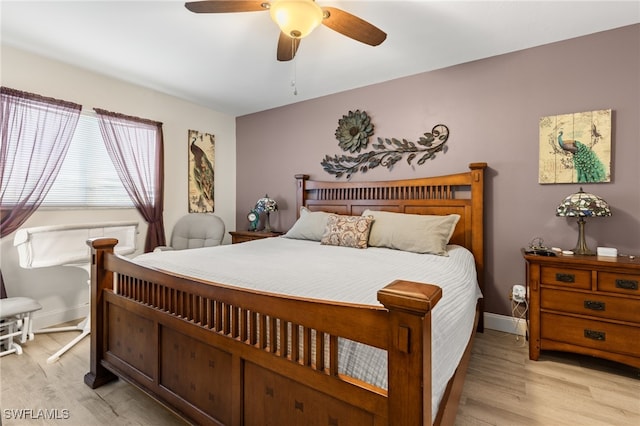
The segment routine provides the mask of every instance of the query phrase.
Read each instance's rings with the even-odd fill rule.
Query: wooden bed
[[[245,290],[145,268],[113,253],[118,240],[106,238],[87,241],[93,250],[91,280],[91,342],[90,369],[83,381],[94,389],[120,376],[194,424],[255,425],[408,425],[453,424],[470,354],[472,335],[461,362],[449,383],[436,418],[432,420],[431,393],[431,311],[443,294],[437,285],[396,280],[378,291],[377,298],[383,306],[373,306],[317,301]],[[472,163],[467,172],[445,176],[383,182],[314,182],[305,175],[297,175],[297,211],[301,207],[343,214],[359,215],[366,209],[421,214],[457,214],[461,216],[450,243],[468,247],[474,255],[480,288],[483,289],[484,258],[483,247],[483,192],[485,163]],[[386,350],[388,354],[388,391],[383,390],[338,373],[338,338],[348,339]],[[480,300],[476,314],[477,329],[482,330],[482,304]]]

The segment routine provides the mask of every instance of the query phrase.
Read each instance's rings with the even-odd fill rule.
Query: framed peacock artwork
[[[188,187],[189,213],[203,213],[214,212],[214,188],[215,146],[215,139],[214,135],[192,130],[188,130],[189,156],[189,162],[188,166],[189,172]]]
[[[612,110],[608,109],[543,117],[539,121],[539,183],[543,184],[566,183],[595,183],[611,181],[611,142]]]

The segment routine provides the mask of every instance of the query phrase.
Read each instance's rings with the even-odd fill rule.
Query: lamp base
[[[263,230],[265,232],[272,232],[272,230],[270,224],[270,216],[268,211],[266,214],[266,217],[265,226]]]
[[[572,250],[575,255],[583,255],[592,256],[596,255],[596,253],[589,250],[588,248],[585,250],[578,247],[577,247],[573,249]]]
[[[579,230],[579,234],[577,243],[576,247],[572,251],[577,255],[594,255],[597,253],[592,252],[588,247],[586,243],[584,231],[585,221],[583,217],[579,217],[578,222]]]

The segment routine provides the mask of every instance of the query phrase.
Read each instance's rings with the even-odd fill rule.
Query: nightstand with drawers
[[[232,236],[232,244],[240,243],[254,240],[273,237],[277,237],[283,235],[283,232],[277,232],[273,231],[269,232],[261,231],[232,231],[228,233]]]
[[[640,262],[639,258],[566,255],[550,256],[529,255],[523,253],[527,267],[526,271],[529,295],[530,321],[529,358],[537,361],[542,350],[553,350],[579,353],[607,359],[640,368]]]

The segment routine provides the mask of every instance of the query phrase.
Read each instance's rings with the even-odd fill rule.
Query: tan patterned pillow
[[[321,244],[328,245],[340,246],[358,248],[367,248],[368,239],[373,220],[373,216],[351,216],[331,214],[328,218],[324,233],[321,240]]]

